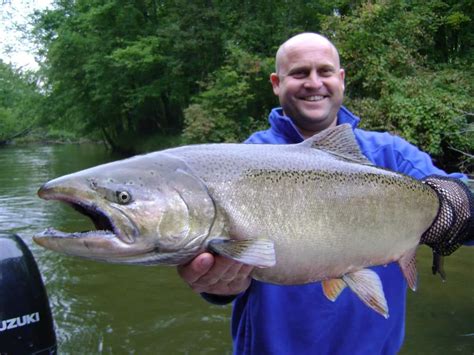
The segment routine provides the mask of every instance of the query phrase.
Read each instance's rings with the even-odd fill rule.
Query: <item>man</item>
[[[235,300],[232,321],[232,334],[234,342],[234,352],[238,354],[395,354],[401,349],[404,333],[406,284],[399,267],[394,263],[387,266],[373,267],[382,281],[387,301],[390,306],[390,317],[386,319],[367,307],[351,292],[343,292],[334,304],[323,295],[320,283],[297,286],[278,286],[251,280],[250,275],[252,268],[221,256],[203,253],[187,265],[178,268],[178,272],[188,284],[210,302],[223,304]],[[433,165],[429,156],[400,138],[384,133],[368,132],[356,128],[359,119],[342,106],[344,90],[344,70],[340,68],[339,55],[333,44],[323,36],[312,33],[304,33],[291,38],[280,47],[276,56],[276,71],[270,77],[274,93],[279,97],[281,108],[273,109],[269,119],[271,127],[267,130],[255,133],[245,143],[296,144],[329,127],[344,123],[351,124],[363,154],[376,165],[407,174],[419,179],[433,174],[447,175]],[[462,177],[460,173],[451,177]]]

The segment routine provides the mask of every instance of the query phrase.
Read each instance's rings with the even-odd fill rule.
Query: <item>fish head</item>
[[[37,192],[40,197],[47,200],[58,200],[68,204],[92,220],[97,230],[77,233],[66,233],[50,228],[34,237],[35,242],[49,249],[77,256],[110,262],[142,264],[163,264],[174,265],[186,262],[199,252],[205,239],[208,235],[215,214],[214,205],[203,182],[190,171],[183,161],[167,154],[154,153],[103,165],[58,178],[45,183]]]

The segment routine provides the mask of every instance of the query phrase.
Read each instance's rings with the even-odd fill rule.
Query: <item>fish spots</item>
[[[351,180],[349,178],[336,172],[327,172],[312,170],[285,170],[263,169],[254,169],[246,172],[245,175],[247,178],[261,180],[271,183],[290,182],[288,183],[304,185],[308,183],[331,181],[338,181],[342,182]]]
[[[328,170],[317,170],[291,169],[285,170],[268,168],[258,169],[249,169],[244,172],[244,178],[260,183],[261,185],[283,184],[289,186],[304,186],[309,184],[313,187],[329,191],[334,190],[334,194],[338,194],[338,189],[354,188],[357,187],[368,193],[373,189],[396,192],[398,193],[402,191],[424,193],[425,187],[417,181],[407,176],[397,174],[381,169],[370,167],[365,167],[365,171],[361,169],[350,170],[346,171]]]
[[[97,180],[94,178],[88,178],[87,180],[92,190],[93,188],[93,190],[97,189],[98,183],[97,185]]]

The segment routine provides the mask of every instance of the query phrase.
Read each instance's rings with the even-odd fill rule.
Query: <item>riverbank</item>
[[[114,150],[97,134],[85,135],[58,130],[35,129],[30,131],[26,134],[9,140],[0,141],[0,146],[12,146],[48,145],[83,144],[93,144],[102,145],[112,152]],[[154,151],[162,150],[167,148],[179,146],[185,144],[181,135],[167,135],[156,134],[141,138],[127,143],[133,148],[129,154],[120,154],[123,155],[128,155],[141,154]]]
[[[56,130],[52,129],[48,130],[40,128],[36,128],[28,131],[26,134],[4,141],[4,145],[42,145],[65,144],[83,144],[87,143],[104,144],[97,135],[83,136],[73,133],[61,130]]]

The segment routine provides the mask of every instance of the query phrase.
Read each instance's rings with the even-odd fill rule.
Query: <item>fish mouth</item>
[[[120,209],[110,204],[101,204],[93,193],[73,188],[51,187],[46,183],[38,192],[39,197],[46,200],[57,200],[70,206],[76,211],[89,218],[95,226],[96,230],[69,233],[60,231],[53,228],[49,228],[34,236],[33,240],[38,244],[46,248],[68,254],[90,258],[106,260],[113,258],[118,258],[135,255],[143,252],[143,247],[135,243],[139,234],[139,229],[131,219]]]
[[[78,212],[90,219],[94,225],[97,231],[102,231],[112,233],[119,239],[125,243],[129,244],[133,243],[138,235],[138,228],[128,216],[121,210],[111,205],[103,206],[106,208],[101,208],[98,203],[88,202],[86,197],[82,199],[78,193],[76,198],[68,194],[63,194],[55,192],[51,193],[46,189],[41,188],[37,194],[42,198],[48,200],[56,200],[64,203],[68,205]],[[83,232],[89,235],[94,231]]]
[[[95,227],[98,231],[107,231],[112,232],[116,235],[119,235],[119,233],[111,220],[104,212],[97,208],[91,208],[91,206],[83,205],[79,203],[65,202],[69,205],[75,210],[83,215],[88,217],[93,223]]]

